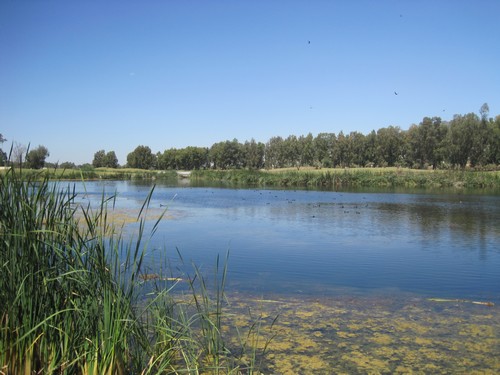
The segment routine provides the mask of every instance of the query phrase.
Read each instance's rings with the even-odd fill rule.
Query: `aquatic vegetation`
[[[22,174],[24,179],[26,178],[42,180],[46,178],[53,180],[79,180],[83,179],[88,180],[145,180],[168,179],[177,179],[177,175],[175,171],[168,171],[148,170],[132,168],[104,168],[106,167],[95,168],[91,166],[85,166],[80,168],[68,169],[58,167],[39,170],[15,167],[16,173]],[[0,170],[0,173],[6,173],[10,168],[3,171]]]
[[[343,187],[428,188],[498,188],[500,184],[500,172],[440,170],[418,170],[402,168],[343,168],[331,169],[304,169],[300,170],[288,169],[266,170],[243,170],[239,169],[219,170],[201,170],[193,171],[190,178],[237,184],[245,184],[257,186],[306,187],[334,188]]]
[[[253,372],[289,374],[302,373],[328,374],[337,373],[499,373],[500,365],[497,356],[500,346],[500,317],[498,304],[488,301],[390,296],[325,295],[321,297],[272,295],[258,296],[241,292],[228,293],[225,289],[227,260],[220,259],[210,275],[193,265],[191,272],[173,274],[144,267],[143,250],[147,248],[148,230],[170,213],[145,205],[137,212],[113,212],[114,197],[106,198],[94,207],[75,203],[74,191],[60,191],[42,179],[25,180],[8,174],[0,178],[0,228],[0,271],[9,277],[2,278],[0,288],[3,304],[0,311],[0,372],[85,373],[236,373],[248,374]],[[120,229],[132,223],[137,230],[129,244],[125,242]],[[146,290],[147,298],[140,298]]]
[[[230,321],[240,327],[243,323],[237,312],[253,302],[254,308],[267,315],[280,314],[273,328],[277,335],[268,346],[265,373],[295,374],[300,373],[330,374],[335,373],[435,373],[439,374],[454,373],[499,373],[500,363],[496,358],[500,345],[500,319],[498,307],[468,304],[437,304],[424,298],[387,296],[363,296],[341,295],[320,299],[309,297],[298,298],[291,296],[269,296],[275,303],[260,304],[250,296],[238,295],[246,301],[239,300],[237,296],[231,296]]]
[[[147,273],[142,267],[148,243],[146,231],[153,235],[165,214],[155,211],[148,216],[149,204],[154,188],[150,191],[136,217],[136,230],[127,243],[122,231],[130,219],[127,215],[111,215],[117,196],[103,197],[97,206],[78,204],[77,195],[71,188],[60,189],[58,184],[50,184],[47,176],[20,174],[13,168],[0,175],[0,271],[3,276],[0,280],[0,373],[17,374],[118,374],[138,373],[147,374],[170,373],[253,373],[263,359],[255,360],[261,352],[255,344],[260,338],[260,331],[253,328],[250,342],[244,337],[230,349],[226,343],[224,322],[227,303],[224,290],[227,258],[222,270],[217,260],[214,289],[208,286],[203,273],[196,267],[195,278]],[[174,299],[173,288],[181,283],[180,277],[188,282],[191,292],[188,298],[181,294]],[[250,320],[254,325],[262,322]]]

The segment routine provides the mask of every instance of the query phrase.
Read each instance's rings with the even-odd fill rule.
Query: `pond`
[[[479,192],[414,192],[410,193],[256,189],[242,189],[157,183],[150,204],[150,216],[156,219],[166,207],[166,213],[150,243],[145,265],[148,273],[160,272],[160,267],[168,267],[172,276],[183,276],[178,253],[207,272],[213,272],[217,255],[224,256],[229,251],[227,292],[235,301],[233,308],[245,310],[251,301],[269,317],[279,313],[284,320],[275,327],[284,335],[268,348],[273,358],[267,370],[274,373],[331,373],[400,372],[415,371],[442,373],[475,370],[495,373],[500,367],[496,354],[500,353],[500,324],[498,311],[500,302],[500,195],[486,195]],[[80,198],[99,202],[104,189],[107,196],[117,192],[116,211],[138,211],[153,186],[147,183],[124,181],[76,183],[76,189],[86,193]],[[129,224],[124,231],[133,235],[137,225]],[[234,328],[245,322],[231,321]]]
[[[410,292],[435,297],[500,300],[500,197],[475,194],[375,193],[296,190],[240,189],[205,187],[156,186],[149,208],[159,211],[168,205],[165,217],[151,241],[148,262],[154,273],[154,265],[166,258],[177,258],[177,248],[183,257],[205,267],[214,267],[217,254],[224,256],[229,250],[229,286],[265,293],[282,292],[308,295],[340,292],[361,293]],[[100,201],[103,190],[108,194],[118,193],[116,209],[140,209],[152,185],[127,181],[113,182],[86,182],[86,196]]]

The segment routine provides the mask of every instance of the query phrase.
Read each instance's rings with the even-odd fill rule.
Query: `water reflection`
[[[208,275],[214,270],[216,254],[223,254],[230,248],[228,298],[229,303],[224,318],[228,343],[247,333],[253,322],[249,316],[263,318],[262,335],[277,335],[269,345],[264,368],[264,373],[461,373],[498,373],[500,369],[497,354],[500,349],[500,244],[500,195],[357,192],[296,191],[256,189],[245,190],[172,185],[156,186],[149,210],[152,218],[168,204],[168,213],[149,245],[144,265],[147,272],[179,277],[190,269],[183,266],[176,253],[177,247],[188,264],[191,259]],[[117,191],[116,209],[136,215],[151,188],[150,184],[127,182],[96,182],[77,185],[77,190],[85,192],[85,203],[98,204],[104,188],[109,196]],[[468,301],[495,301],[495,306],[475,305]],[[138,225],[130,223],[125,229],[133,236]],[[177,291],[187,291],[187,283],[179,282]]]
[[[230,266],[231,280],[234,287],[254,291],[293,291],[297,293],[335,293],[335,288],[354,288],[359,291],[394,290],[462,298],[472,297],[498,300],[500,296],[500,245],[500,195],[450,194],[394,194],[390,193],[313,191],[303,190],[234,189],[165,185],[156,187],[150,207],[158,210],[168,203],[168,217],[161,225],[151,243],[155,255],[146,260],[153,268],[162,257],[175,258],[177,247],[185,258],[206,265],[212,265],[216,255],[231,251]],[[87,195],[99,199],[103,190],[118,193],[117,206],[123,209],[138,209],[151,189],[150,184],[130,182],[97,182],[86,184]]]

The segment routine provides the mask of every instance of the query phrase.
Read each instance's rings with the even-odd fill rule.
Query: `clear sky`
[[[392,125],[407,129],[427,116],[438,116],[450,121],[454,114],[477,113],[484,102],[489,103],[490,117],[500,113],[500,0],[337,1],[331,0],[237,0],[107,1],[1,0],[0,5],[0,132],[8,141],[2,148],[8,150],[12,141],[33,146],[44,145],[50,150],[50,162],[91,163],[96,150],[115,151],[121,165],[126,163],[126,155],[140,145],[147,145],[155,152],[190,146],[210,146],[216,142],[235,139],[266,142],[273,136],[304,135],[324,132],[359,131],[365,133]]]

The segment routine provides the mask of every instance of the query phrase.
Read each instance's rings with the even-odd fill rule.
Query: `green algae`
[[[260,334],[273,339],[268,343],[262,338],[258,344],[261,350],[265,348],[264,367],[260,370],[265,374],[389,374],[425,374],[472,373],[493,374],[500,373],[500,362],[497,358],[500,351],[500,317],[498,306],[454,305],[438,305],[423,298],[386,296],[358,297],[346,296],[318,299],[275,296],[269,298],[273,303],[260,303],[250,296],[239,295],[235,302],[230,296],[232,313],[228,318],[228,325],[243,330],[250,324],[248,318],[243,318],[250,311],[254,316],[258,314],[268,322],[278,315],[279,319],[270,328],[263,324]]]

